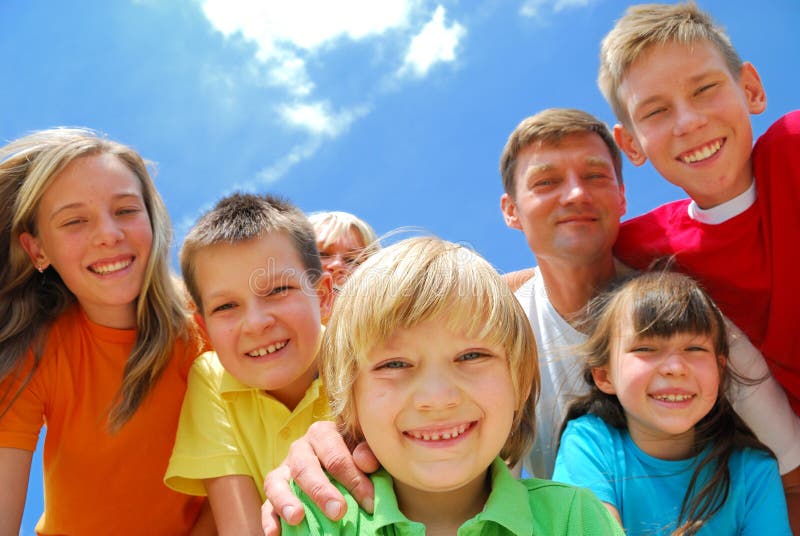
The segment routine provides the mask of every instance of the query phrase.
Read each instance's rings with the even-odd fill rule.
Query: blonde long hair
[[[41,361],[49,327],[77,299],[51,266],[43,275],[37,273],[18,239],[24,231],[37,236],[36,216],[42,196],[55,178],[65,167],[78,158],[102,154],[114,155],[139,178],[153,234],[151,250],[136,308],[137,334],[135,344],[126,362],[117,399],[109,415],[110,428],[116,431],[130,419],[151,389],[167,364],[176,340],[190,335],[191,318],[170,276],[168,257],[172,236],[172,228],[167,210],[149,174],[146,161],[131,148],[103,137],[94,131],[78,128],[55,128],[31,133],[0,148],[0,310],[7,311],[6,321],[0,323],[0,382],[13,374],[22,378],[22,386],[15,390],[10,387],[0,394],[0,418],[8,410]],[[22,367],[29,351],[33,352],[33,368]]]

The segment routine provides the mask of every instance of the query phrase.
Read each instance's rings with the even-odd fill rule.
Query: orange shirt
[[[43,455],[44,498],[45,510],[37,526],[38,534],[130,534],[175,535],[187,533],[196,519],[202,500],[173,492],[162,483],[171,453],[189,370],[194,359],[203,349],[187,342],[178,342],[168,365],[133,417],[115,434],[110,434],[107,427],[107,416],[119,388],[125,363],[135,341],[135,330],[110,329],[90,322],[81,309],[75,306],[66,311],[52,326],[41,363],[28,385],[0,421],[0,446],[34,451],[42,424],[47,426]]]

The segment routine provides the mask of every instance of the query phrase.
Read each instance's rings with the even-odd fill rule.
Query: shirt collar
[[[223,397],[229,394],[247,392],[255,392],[272,398],[270,394],[258,388],[246,385],[241,382],[225,370],[220,381],[220,393]],[[301,409],[307,405],[319,399],[325,393],[321,393],[322,387],[321,379],[316,378],[307,389],[303,398],[295,408],[295,412]]]
[[[711,225],[717,225],[735,217],[742,213],[755,203],[757,196],[755,181],[752,181],[750,187],[742,193],[730,200],[709,209],[702,209],[692,200],[688,206],[688,211],[690,218],[701,223]]]
[[[494,523],[500,525],[512,534],[524,534],[529,532],[533,522],[527,488],[512,475],[502,459],[496,457],[491,467],[491,491],[483,511],[474,518],[466,522],[461,526],[472,525],[478,523]],[[372,475],[375,492],[374,519],[376,531],[385,526],[397,524],[417,524],[408,519],[399,509],[393,486],[392,477],[382,469]]]

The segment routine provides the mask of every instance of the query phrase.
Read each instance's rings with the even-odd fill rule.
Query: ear
[[[512,197],[508,193],[504,193],[501,197],[501,208],[506,225],[510,228],[521,230],[523,230],[518,218],[516,205]]]
[[[597,367],[592,369],[592,376],[595,384],[599,390],[607,394],[617,394],[614,386],[610,379],[610,374],[607,366],[602,367]]]
[[[748,62],[744,62],[741,67],[739,84],[743,91],[747,102],[748,109],[751,114],[761,114],[766,108],[766,95],[765,90],[758,74],[754,66]]]
[[[619,184],[620,206],[620,215],[619,213],[620,219],[627,211],[627,201],[625,193],[625,184]]]
[[[323,271],[316,285],[316,289],[319,300],[320,312],[321,319],[327,321],[330,315],[334,297],[332,278],[329,272]]]
[[[47,256],[38,239],[28,232],[23,232],[19,237],[20,244],[31,260],[35,268],[40,271],[48,267],[50,263]]]
[[[646,162],[647,158],[641,146],[633,134],[625,127],[621,124],[616,124],[613,130],[614,138],[618,146],[626,155],[631,162],[636,166],[640,166]]]

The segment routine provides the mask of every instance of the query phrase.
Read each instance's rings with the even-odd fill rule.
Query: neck
[[[445,535],[455,535],[459,527],[468,520],[474,517],[483,510],[490,492],[489,476],[491,469],[464,486],[457,489],[441,492],[420,490],[408,486],[397,480],[393,481],[399,508],[408,519],[421,523],[426,526],[426,535],[430,536]]]
[[[137,327],[136,310],[135,302],[124,306],[99,308],[91,305],[80,303],[80,305],[89,320],[98,325],[115,329],[134,329]]]
[[[661,436],[657,437],[640,432],[635,434],[635,430],[629,430],[632,439],[639,449],[651,456],[663,460],[668,460],[672,461],[686,459],[692,456],[694,445],[694,429],[692,428],[684,433],[668,437]]]
[[[541,275],[549,300],[558,313],[569,322],[582,312],[589,301],[605,288],[616,275],[616,269],[610,252],[607,257],[591,263],[576,265],[556,259],[539,259],[539,267]]]

